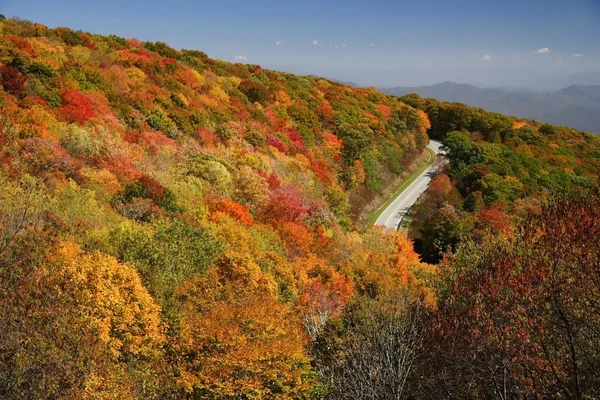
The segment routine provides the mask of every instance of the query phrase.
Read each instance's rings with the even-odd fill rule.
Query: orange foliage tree
[[[245,206],[227,198],[222,198],[217,200],[211,204],[211,213],[212,211],[211,220],[218,221],[220,215],[224,214],[230,216],[243,225],[247,226],[251,226],[254,222],[253,216],[249,213],[249,206],[247,205]]]
[[[321,259],[309,254],[306,258],[298,259],[295,263],[295,269],[298,277],[300,292],[297,302],[297,306],[304,320],[304,325],[307,332],[311,337],[315,336],[330,317],[338,316],[344,305],[354,294],[354,283],[352,278],[341,273]]]
[[[272,283],[261,278],[261,271],[252,261],[229,257],[210,270],[205,276],[188,282],[180,288],[179,293],[185,298],[184,311],[174,348],[178,359],[176,363],[180,375],[179,384],[184,392],[208,399],[231,398],[295,399],[306,397],[312,384],[309,372],[309,362],[304,350],[305,340],[295,313],[289,307],[278,302]]]

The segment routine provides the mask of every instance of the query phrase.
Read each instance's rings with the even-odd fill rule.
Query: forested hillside
[[[425,113],[373,90],[351,88],[326,80],[267,71],[256,65],[233,64],[209,59],[202,51],[173,49],[162,43],[143,43],[138,40],[76,32],[66,28],[50,29],[35,23],[10,19],[0,22],[0,329],[0,398],[304,398],[320,396],[322,384],[310,363],[308,344],[329,317],[338,315],[350,299],[391,297],[397,288],[417,303],[433,305],[432,291],[423,285],[431,267],[420,262],[407,238],[374,230],[360,235],[350,224],[348,194],[354,189],[375,192],[424,150],[429,124]]]
[[[425,261],[439,262],[436,289],[438,310],[423,319],[424,339],[420,363],[411,387],[416,397],[435,398],[518,398],[531,397],[554,398],[597,398],[600,394],[600,352],[597,345],[600,339],[600,196],[598,188],[600,173],[600,137],[571,129],[511,118],[455,103],[444,103],[411,95],[400,99],[427,112],[431,120],[430,135],[444,142],[448,164],[431,183],[428,190],[413,209],[410,233]]]
[[[424,258],[430,262],[438,262],[444,251],[455,246],[464,237],[480,236],[486,231],[491,231],[494,235],[509,233],[515,223],[522,221],[532,213],[537,213],[557,195],[577,192],[597,185],[600,174],[600,137],[590,133],[585,133],[566,127],[557,127],[533,121],[519,120],[457,103],[445,103],[432,99],[423,99],[415,95],[407,95],[400,99],[426,112],[431,120],[430,136],[442,141],[447,151],[448,168],[430,184],[430,189],[413,210],[413,222],[411,236],[416,239]]]
[[[600,85],[571,85],[555,91],[539,91],[523,88],[481,88],[471,85],[452,82],[443,82],[431,86],[411,87],[402,87],[379,89],[384,93],[400,96],[413,93],[425,98],[434,98],[440,101],[457,102],[491,111],[523,118],[536,120],[555,125],[568,126],[579,130],[592,132],[600,134]]]

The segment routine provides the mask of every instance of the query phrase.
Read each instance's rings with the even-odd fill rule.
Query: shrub
[[[5,66],[0,69],[0,82],[5,91],[6,91],[12,95],[19,97],[26,89],[25,82],[26,84],[26,78],[20,73],[18,69],[10,66]]]
[[[73,89],[67,89],[61,94],[61,98],[63,106],[59,109],[58,114],[65,122],[82,124],[91,118],[95,116],[90,99],[86,96]]]
[[[243,80],[238,87],[241,92],[245,94],[249,101],[253,103],[257,102],[263,104],[270,100],[272,96],[267,87],[262,83],[251,80]]]
[[[151,199],[156,205],[167,211],[182,212],[181,208],[177,205],[175,196],[171,191],[163,186],[155,180],[149,177],[144,175],[136,181],[126,185],[123,193],[116,197],[122,203],[126,203],[135,198]]]

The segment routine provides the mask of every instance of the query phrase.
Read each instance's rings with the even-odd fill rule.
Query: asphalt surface
[[[375,225],[381,225],[394,230],[398,229],[404,217],[423,192],[427,189],[429,183],[435,174],[438,165],[435,161],[401,193],[384,211],[377,220]],[[435,141],[431,141],[427,146],[437,154],[443,153],[441,150],[442,143]]]

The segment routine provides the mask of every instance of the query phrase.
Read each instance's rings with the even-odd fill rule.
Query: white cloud
[[[318,40],[313,40],[312,43],[313,45],[317,45],[318,44]]]
[[[374,45],[374,43],[369,43],[368,47],[373,47]]]
[[[582,53],[577,53],[575,54],[571,57],[578,58],[582,57],[585,55]]]
[[[480,58],[485,61],[490,61],[492,58],[492,56],[490,55],[485,55]]]
[[[347,47],[347,44],[343,44],[340,46],[344,47]]]
[[[548,47],[544,47],[544,48],[539,49],[535,51],[531,52],[531,54],[545,54],[550,52],[550,49]]]
[[[234,61],[237,62],[242,63],[246,63],[248,62],[248,58],[245,56],[241,55],[237,55],[234,57]]]
[[[277,41],[276,40],[275,45],[278,46],[284,43],[283,41]]]

